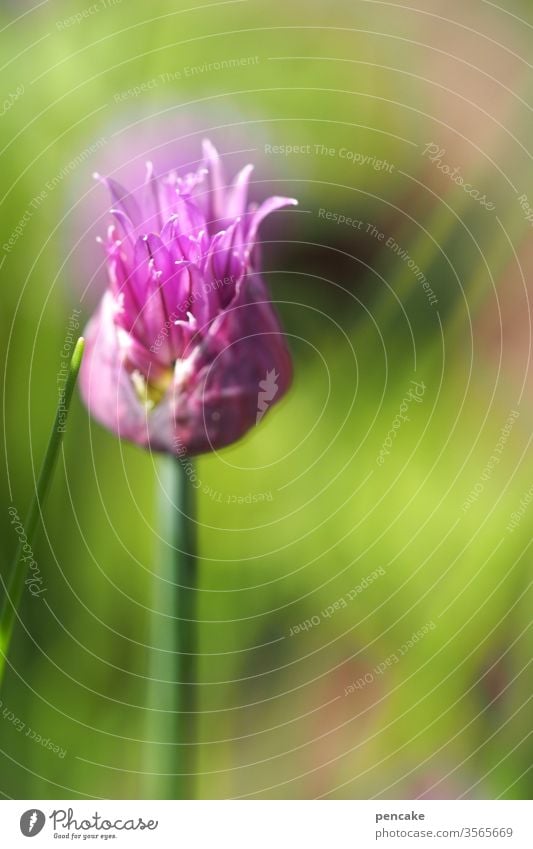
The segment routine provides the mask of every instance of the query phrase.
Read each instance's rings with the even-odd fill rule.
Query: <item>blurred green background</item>
[[[90,177],[94,170],[141,182],[146,158],[160,169],[197,163],[203,136],[216,142],[231,174],[248,161],[256,163],[253,194],[282,193],[300,198],[298,212],[277,213],[263,229],[265,273],[295,356],[294,389],[251,436],[217,456],[200,457],[200,644],[198,792],[202,798],[527,798],[531,793],[531,589],[531,471],[530,282],[533,257],[524,194],[533,207],[531,152],[531,6],[514,0],[501,9],[494,3],[436,0],[410,6],[369,0],[296,3],[260,0],[203,4],[100,0],[92,5],[51,0],[36,6],[3,2],[0,16],[3,103],[0,112],[3,403],[2,576],[6,575],[17,541],[6,508],[27,509],[55,410],[57,374],[73,308],[87,320],[103,288],[103,258],[93,237],[105,229],[106,197]],[[25,597],[0,700],[0,792],[7,798],[141,798],[151,795],[143,772],[150,757],[146,718],[152,572],[159,552],[156,459],[104,432],[75,400],[55,481],[33,549],[48,588],[43,598]],[[383,463],[376,461],[413,380],[425,386],[420,404],[412,400]],[[326,611],[376,570],[383,571],[345,605]],[[478,194],[476,199],[450,178],[460,173]],[[358,220],[360,227],[337,222],[328,212]],[[440,152],[433,162],[424,151],[429,144]],[[428,631],[402,651],[414,632]],[[290,635],[306,619],[315,624]],[[8,240],[26,218],[14,245]],[[430,304],[424,279],[437,299]]]

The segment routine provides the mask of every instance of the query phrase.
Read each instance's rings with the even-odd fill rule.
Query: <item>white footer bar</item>
[[[207,801],[192,802],[146,801],[15,801],[0,801],[0,846],[8,848],[21,846],[48,847],[68,844],[127,847],[182,847],[190,849],[328,849],[335,846],[362,849],[369,847],[405,847],[411,849],[430,847],[499,847],[503,849],[531,849],[533,845],[533,804],[525,801]]]

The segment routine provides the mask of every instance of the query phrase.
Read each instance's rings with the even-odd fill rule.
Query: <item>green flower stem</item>
[[[22,556],[24,545],[31,545],[38,522],[51,481],[60,448],[72,397],[82,359],[84,347],[84,340],[81,336],[77,342],[71,359],[63,396],[58,406],[42,467],[38,479],[36,488],[24,525],[24,533],[25,541],[20,537],[7,583],[6,592],[0,616],[0,687],[4,677],[6,662],[14,626],[16,614],[21,602],[27,573],[27,565]]]
[[[196,595],[197,577],[195,490],[191,482],[193,464],[191,460],[178,461],[173,457],[164,456],[161,460],[160,468],[161,492],[159,507],[160,534],[162,541],[159,559],[159,571],[154,580],[154,594],[152,607],[149,703],[150,781],[149,797],[161,799],[195,799],[195,775],[197,691]]]

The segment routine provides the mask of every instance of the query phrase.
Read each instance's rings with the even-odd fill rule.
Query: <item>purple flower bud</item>
[[[80,376],[81,395],[94,417],[117,435],[151,449],[183,456],[201,453],[228,445],[246,433],[289,388],[292,375],[291,358],[266,288],[258,274],[256,244],[259,225],[268,214],[297,201],[282,197],[271,197],[257,208],[248,207],[247,194],[252,167],[247,165],[227,187],[218,152],[208,141],[204,142],[204,166],[195,173],[180,176],[174,171],[157,178],[148,164],[144,196],[139,200],[112,179],[100,178],[111,194],[113,219],[103,243],[106,251],[109,286],[86,330],[86,350]]]

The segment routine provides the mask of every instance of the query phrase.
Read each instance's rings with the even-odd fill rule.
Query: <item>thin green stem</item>
[[[160,466],[161,493],[159,507],[160,534],[162,541],[158,562],[159,571],[154,580],[153,608],[151,625],[152,647],[150,656],[149,723],[150,756],[149,761],[150,797],[167,799],[195,799],[197,684],[196,602],[197,592],[197,563],[195,513],[195,490],[192,482],[194,467],[192,461],[163,456]]]
[[[25,546],[31,548],[32,541],[50,484],[60,448],[73,393],[80,367],[84,348],[84,341],[81,336],[77,342],[71,359],[65,385],[57,409],[54,423],[32,501],[23,528],[23,533],[19,534],[19,541],[7,583],[6,593],[0,616],[0,687],[4,676],[6,662],[14,626],[16,614],[21,602],[27,573],[27,559],[23,558]]]
[[[178,680],[182,682],[179,688],[181,714],[180,718],[182,751],[182,772],[185,776],[182,782],[182,798],[195,799],[195,766],[197,746],[196,731],[197,691],[197,635],[196,631],[197,583],[198,578],[196,540],[196,492],[186,471],[187,468],[193,468],[191,460],[188,467],[177,461],[178,473],[178,488],[181,495],[181,509],[176,518],[176,531],[180,549],[176,548],[176,593],[178,640],[181,651],[180,658],[180,672]]]

